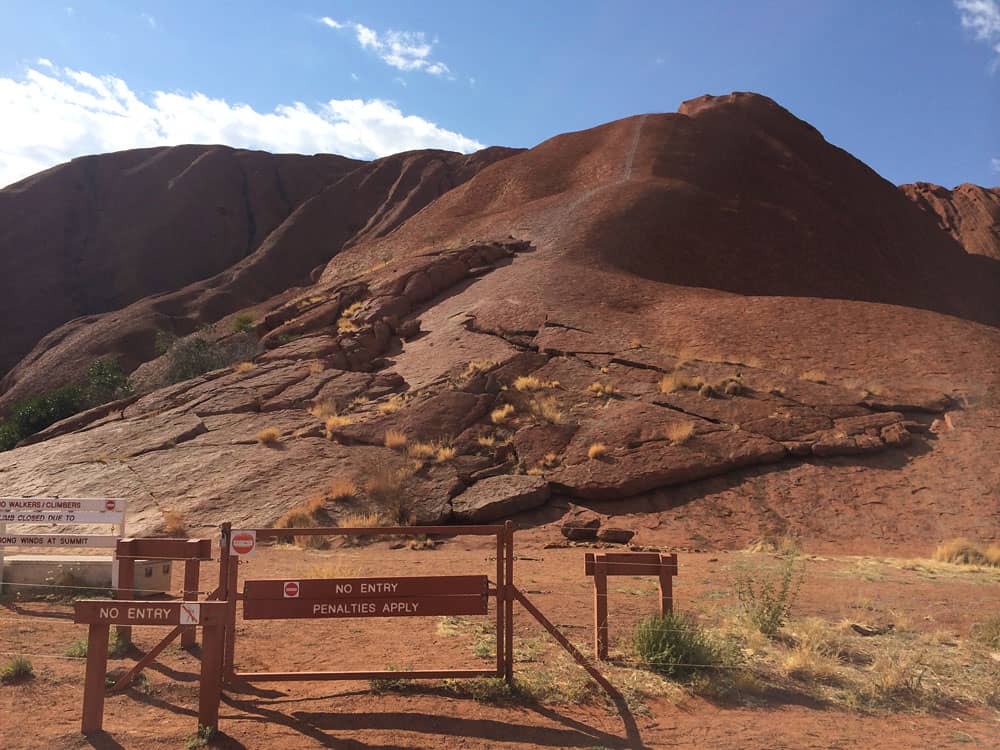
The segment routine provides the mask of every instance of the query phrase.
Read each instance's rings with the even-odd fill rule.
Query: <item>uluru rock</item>
[[[507,517],[543,505],[549,498],[549,484],[541,477],[522,475],[502,475],[483,479],[453,499],[452,510],[455,520],[474,523],[485,523]]]

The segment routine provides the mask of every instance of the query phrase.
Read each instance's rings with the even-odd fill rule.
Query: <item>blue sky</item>
[[[175,142],[218,142],[283,151],[336,151],[365,159],[408,148],[438,147],[468,150],[484,145],[532,146],[550,136],[642,112],[674,111],[682,99],[749,89],[772,97],[895,183],[927,179],[950,187],[961,182],[1000,184],[1000,0],[810,0],[662,2],[473,2],[181,2],[0,1],[0,185],[82,153]]]

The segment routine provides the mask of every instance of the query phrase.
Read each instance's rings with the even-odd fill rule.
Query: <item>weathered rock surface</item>
[[[935,219],[940,227],[963,245],[968,252],[1000,260],[1000,188],[988,188],[970,184],[962,184],[951,190],[931,183],[920,182],[900,186],[901,192]]]
[[[456,521],[476,523],[486,523],[543,505],[549,498],[549,483],[540,477],[520,475],[502,475],[483,479],[452,500],[452,513]]]

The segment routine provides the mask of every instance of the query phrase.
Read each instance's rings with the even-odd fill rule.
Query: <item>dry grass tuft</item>
[[[966,565],[1000,567],[1000,545],[993,544],[986,547],[963,538],[958,538],[944,542],[936,548],[932,556],[934,560],[959,565]]]
[[[435,443],[414,441],[407,446],[407,456],[413,459],[423,460],[432,458],[436,456],[439,447]]]
[[[186,516],[181,512],[174,510],[166,510],[162,512],[164,520],[163,531],[166,536],[173,538],[186,538],[188,532],[186,520]]]
[[[308,410],[310,414],[318,419],[325,421],[328,417],[336,415],[338,411],[335,402],[329,400],[325,400],[313,404]]]
[[[682,390],[699,390],[705,383],[704,379],[698,376],[692,376],[676,371],[663,376],[659,382],[659,390],[663,393],[670,393]]]
[[[390,522],[399,525],[412,525],[413,520],[408,497],[403,490],[403,482],[414,473],[408,468],[394,468],[387,463],[378,463],[364,481],[364,488],[369,497],[379,509],[380,515],[385,515]]]
[[[454,458],[457,452],[455,448],[451,447],[442,446],[437,449],[435,456],[436,462],[441,463],[445,462]]]
[[[355,420],[349,416],[331,415],[326,418],[325,423],[326,439],[333,439],[334,431],[342,427],[352,424]]]
[[[490,415],[491,421],[495,424],[503,424],[515,413],[515,407],[510,404],[505,404],[503,406],[493,410]]]
[[[407,444],[407,436],[400,431],[394,430],[389,430],[385,432],[384,443],[385,446],[392,449],[401,448]]]
[[[342,528],[375,528],[387,526],[387,520],[379,513],[371,512],[373,513],[356,513],[345,516],[339,520],[337,525]]]
[[[233,366],[234,372],[241,373],[245,373],[253,370],[258,366],[254,363],[249,361],[242,361]]]
[[[590,445],[587,452],[588,457],[592,460],[598,459],[606,455],[607,451],[607,446],[603,443],[598,442]]]
[[[477,444],[485,448],[491,448],[495,446],[496,442],[496,438],[492,434],[487,436],[479,436],[476,440]]]
[[[328,499],[332,501],[341,501],[353,498],[357,496],[358,490],[355,482],[348,479],[336,479],[331,482],[327,495]]]
[[[397,394],[392,396],[389,400],[378,405],[377,409],[379,413],[384,415],[396,412],[404,406],[406,402],[405,398]]]
[[[800,374],[800,379],[822,384],[827,384],[827,376],[825,372],[814,370],[809,370]]]
[[[318,360],[314,360],[308,365],[308,370],[310,374],[318,374],[326,370],[325,366],[322,361]]]
[[[667,425],[664,430],[664,437],[673,445],[681,445],[688,441],[694,433],[695,422],[687,421],[682,422],[673,422]]]
[[[497,362],[493,360],[475,360],[469,362],[459,377],[461,381],[466,381],[470,380],[478,374],[487,371],[495,366]]]
[[[530,376],[520,376],[514,380],[513,387],[519,391],[535,391],[547,388],[554,388],[559,386],[559,381],[543,381],[536,377]]]
[[[317,517],[324,512],[325,502],[325,497],[319,494],[314,495],[290,509],[276,521],[275,528],[286,529],[293,529],[314,528],[320,525]],[[298,546],[314,549],[325,549],[328,541],[325,537],[316,535],[292,535],[291,540]]]
[[[342,334],[350,333],[359,331],[360,327],[353,319],[356,314],[364,307],[364,303],[360,301],[352,304],[343,310],[338,321],[338,332]]]
[[[281,432],[276,428],[271,427],[263,429],[256,434],[256,439],[259,444],[270,446],[275,445],[279,443]]]
[[[618,392],[614,385],[608,383],[594,382],[589,385],[587,390],[595,397],[602,398],[609,398],[618,394]]]
[[[555,399],[551,397],[540,397],[532,400],[529,405],[529,409],[535,417],[551,424],[560,424],[562,421],[562,414]]]

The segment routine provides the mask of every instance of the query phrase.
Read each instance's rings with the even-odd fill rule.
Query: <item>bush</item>
[[[1000,545],[993,545],[985,546],[974,543],[964,538],[957,538],[945,542],[937,547],[933,554],[933,560],[961,565],[989,566],[1000,567]]]
[[[13,657],[0,668],[0,683],[7,684],[14,683],[28,679],[34,676],[33,666],[30,660],[26,657],[18,655]]]
[[[778,569],[755,573],[745,569],[738,574],[735,584],[735,592],[745,616],[761,633],[771,636],[777,633],[787,620],[791,608],[797,596],[802,580],[802,575],[797,571],[796,556],[789,556]]]
[[[724,648],[687,614],[671,612],[662,617],[658,615],[650,616],[638,624],[633,636],[632,645],[636,657],[651,670],[668,677],[681,677],[692,674],[700,670],[724,665],[726,661]]]
[[[236,333],[252,333],[254,329],[253,320],[253,315],[243,313],[236,316],[233,321],[232,330]]]
[[[22,440],[82,411],[122,397],[132,392],[132,384],[115,360],[101,359],[92,363],[88,368],[82,383],[71,383],[46,392],[28,397],[14,403],[6,420],[0,422],[0,451],[11,450]]]
[[[228,367],[237,363],[252,360],[257,352],[257,341],[251,334],[241,334],[223,342],[210,340],[211,329],[183,339],[172,340],[163,354],[167,359],[166,378],[167,384],[178,383],[217,369]],[[161,342],[158,335],[158,349],[167,339]]]

